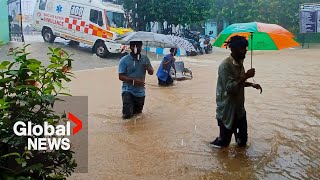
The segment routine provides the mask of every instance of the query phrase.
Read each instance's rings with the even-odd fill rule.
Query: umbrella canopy
[[[149,46],[165,48],[176,48],[177,46],[168,36],[151,32],[138,31],[140,32],[130,32],[116,39],[115,41],[122,44],[130,44],[131,41],[142,41],[145,45]]]
[[[223,31],[222,31],[217,39],[214,43],[213,46],[221,47],[225,47],[225,42],[229,40],[233,36],[237,35],[246,37],[249,41],[249,45],[248,50],[279,50],[292,47],[300,46],[301,45],[294,40],[295,36],[290,32],[284,28],[278,25],[274,24],[270,24],[255,22],[249,23],[243,23],[233,24],[229,26]],[[251,40],[250,33],[253,33],[253,36]]]
[[[169,39],[173,41],[173,44],[174,42],[176,46],[185,50],[189,52],[193,52],[192,51],[196,52],[196,50],[193,45],[192,43],[191,43],[187,40],[178,36],[170,35],[168,35]]]

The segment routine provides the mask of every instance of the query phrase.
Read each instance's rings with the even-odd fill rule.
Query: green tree
[[[282,26],[290,31],[294,33],[299,33],[299,5],[305,3],[315,3],[320,1],[318,0],[263,0],[242,0],[244,1],[236,0],[213,0],[214,2],[212,14],[217,20],[227,19],[231,24],[234,23],[252,22],[254,21],[268,23],[273,23],[278,24]]]
[[[166,21],[170,24],[178,25],[179,24],[191,24],[199,22],[203,22],[209,18],[212,13],[214,0],[151,0],[147,1],[143,0],[122,0],[119,2],[124,4],[124,8],[129,12],[130,12],[133,19],[133,27],[138,26],[137,30],[144,30],[147,23],[152,22],[158,22],[162,23]]]

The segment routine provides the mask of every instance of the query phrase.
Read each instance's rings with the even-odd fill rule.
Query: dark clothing
[[[132,93],[128,92],[123,92],[122,95],[123,105],[123,109],[122,114],[123,112],[123,117],[124,119],[128,119],[130,118],[134,115],[142,113],[143,108],[145,100],[145,97],[138,97],[133,95]]]
[[[173,80],[171,76],[169,75],[166,80],[167,81],[162,81],[162,80],[158,78],[158,85],[161,86],[168,86],[172,85],[174,81]]]
[[[245,100],[244,93],[244,88],[245,84],[238,84],[239,79],[243,76],[245,76],[245,70],[242,63],[237,63],[231,56],[225,60],[220,64],[218,72],[219,76],[218,77],[216,95],[216,101],[217,105],[216,114],[216,119],[221,120],[227,129],[231,130],[233,126],[233,121],[237,118],[242,118],[246,113],[244,105]]]
[[[243,61],[237,63],[231,55],[230,57],[226,59],[220,64],[218,72],[219,73],[217,85],[216,96],[217,109],[216,110],[216,117],[220,129],[220,133],[218,138],[210,144],[216,147],[225,147],[229,146],[232,136],[234,133],[236,141],[239,146],[246,146],[247,141],[248,137],[247,130],[247,126],[246,111],[244,106],[245,98],[244,93],[245,83],[239,85],[238,82],[245,74],[245,70],[243,66]]]
[[[172,67],[174,66],[174,62],[171,61],[172,58],[175,58],[170,54],[169,54],[165,56],[160,64],[160,65],[156,74],[159,80],[160,79],[162,81],[166,81],[170,75],[171,66]],[[168,64],[164,66],[164,63],[168,63]]]
[[[239,147],[240,146],[246,146],[247,140],[248,140],[247,127],[247,121],[246,116],[241,117],[243,118],[235,119],[234,122],[232,129],[232,130],[227,129],[221,120],[218,120],[218,125],[220,129],[220,133],[219,137],[212,143],[215,145],[223,147],[228,147],[231,141],[232,136],[233,134],[235,135],[235,139]]]

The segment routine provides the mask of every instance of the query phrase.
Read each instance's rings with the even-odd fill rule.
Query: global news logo
[[[43,125],[34,125],[29,121],[27,122],[19,121],[14,124],[13,130],[16,135],[22,137],[28,137],[28,145],[27,150],[39,150],[37,151],[47,150],[70,150],[71,146],[70,142],[71,132],[71,121],[77,125],[72,129],[72,136],[76,135],[82,128],[82,121],[75,116],[69,112],[68,117],[69,121],[64,125],[60,125],[54,126],[45,121]]]

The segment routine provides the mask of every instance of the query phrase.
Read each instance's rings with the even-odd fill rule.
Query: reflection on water
[[[156,80],[149,78],[146,102],[143,114],[128,121],[121,120],[121,98],[111,98],[119,95],[113,87],[104,98],[111,100],[103,108],[91,110],[90,154],[90,163],[89,172],[103,179],[319,179],[320,155],[319,135],[320,113],[320,79],[319,72],[320,62],[317,58],[320,54],[302,59],[307,52],[297,50],[257,54],[254,63],[257,73],[255,80],[263,86],[264,92],[261,96],[258,91],[251,89],[246,89],[246,107],[248,115],[249,135],[249,145],[245,148],[237,148],[234,139],[230,147],[222,150],[213,149],[208,146],[209,142],[215,138],[218,133],[215,117],[215,100],[216,70],[220,62],[227,54],[207,56],[203,56],[214,60],[195,63],[191,63],[195,76],[194,80],[179,82],[173,87],[162,88],[156,87]],[[89,99],[97,100],[102,97],[96,98],[89,95]],[[250,62],[246,62],[248,68]]]

